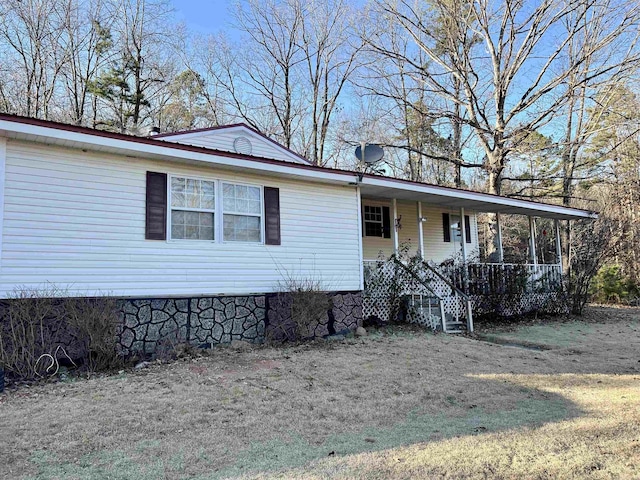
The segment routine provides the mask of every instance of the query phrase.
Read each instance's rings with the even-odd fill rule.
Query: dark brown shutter
[[[465,226],[464,224],[465,230],[466,243],[472,243],[471,238],[471,231],[470,218],[467,214],[464,217]]]
[[[264,187],[264,199],[265,221],[265,244],[272,245],[281,245],[280,220],[279,188],[268,187]]]
[[[451,242],[450,220],[449,214],[447,213],[443,213],[442,216],[443,222],[443,226],[444,242]]]
[[[391,238],[391,229],[390,208],[383,205],[382,209],[383,217],[382,215],[383,226],[382,224],[383,230],[383,238]]]
[[[167,202],[167,175],[163,173],[147,172],[146,183],[146,219],[145,238],[151,240],[166,240]]]

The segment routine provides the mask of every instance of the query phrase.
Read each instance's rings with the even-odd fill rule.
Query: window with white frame
[[[211,181],[181,177],[171,177],[171,229],[171,239],[207,240],[211,241],[215,239],[215,182]]]
[[[460,221],[460,215],[450,215],[450,220],[451,238],[455,242],[461,242],[462,234],[461,234],[463,226]]]
[[[364,216],[365,236],[370,237],[383,237],[383,210],[382,206],[364,205]]]
[[[223,240],[228,241],[251,242],[262,242],[262,193],[260,187],[222,182],[222,188],[223,230]]]

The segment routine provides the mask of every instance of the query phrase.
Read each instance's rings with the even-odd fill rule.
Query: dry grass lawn
[[[592,308],[584,318],[542,322],[501,330],[480,326],[479,330],[493,341],[545,345],[541,351],[407,329],[374,333],[367,338],[283,348],[259,348],[245,352],[221,347],[207,356],[99,378],[61,382],[21,389],[0,395],[0,478],[16,479],[299,478],[362,478],[381,479],[430,478],[640,478],[640,309]]]

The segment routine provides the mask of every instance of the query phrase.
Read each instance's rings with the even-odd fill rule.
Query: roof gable
[[[155,135],[153,138],[171,142],[196,146],[235,153],[279,160],[302,164],[310,164],[308,160],[250,127],[244,124],[223,126]]]

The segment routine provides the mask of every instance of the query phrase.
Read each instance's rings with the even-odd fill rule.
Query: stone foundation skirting
[[[266,315],[264,295],[251,296],[148,299],[130,299],[122,300],[122,317],[118,332],[118,345],[121,353],[125,356],[134,355],[151,355],[160,351],[168,351],[177,345],[186,343],[195,346],[207,346],[239,340],[254,343],[261,342],[264,338]]]
[[[172,351],[178,344],[189,344],[196,347],[209,348],[216,344],[225,344],[236,340],[257,343],[263,342],[267,336],[268,331],[285,331],[292,322],[289,295],[284,293],[241,296],[217,296],[184,298],[118,299],[119,317],[116,332],[118,353],[126,357],[134,356],[145,357]],[[331,307],[316,324],[310,326],[310,337],[320,337],[349,329],[353,330],[362,325],[362,292],[329,292]],[[54,352],[59,344],[71,358],[82,358],[88,354],[86,341],[81,342],[76,332],[66,323],[63,312],[43,321],[42,332],[47,341],[44,350]],[[7,315],[9,300],[1,300],[0,305],[0,329],[9,328]],[[287,340],[274,335],[271,340]]]

